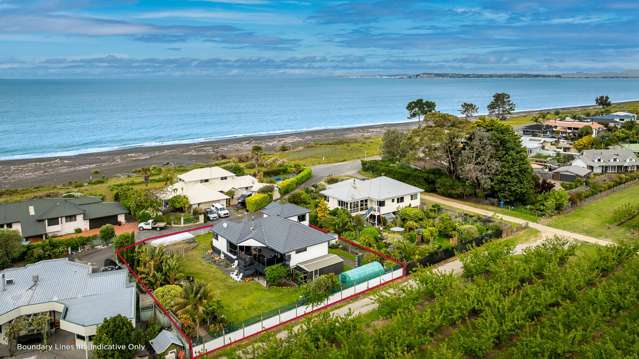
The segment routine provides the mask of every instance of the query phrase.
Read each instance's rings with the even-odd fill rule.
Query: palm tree
[[[200,322],[204,319],[207,312],[207,304],[210,297],[208,287],[203,282],[196,280],[197,281],[187,283],[183,288],[182,297],[176,300],[177,315],[188,315],[196,325],[196,334],[199,338],[199,330]]]

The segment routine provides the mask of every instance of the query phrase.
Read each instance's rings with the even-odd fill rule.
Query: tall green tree
[[[435,127],[421,127],[413,130],[407,139],[410,150],[409,155],[410,159],[423,162],[426,166],[430,166],[434,165],[441,168],[450,176],[457,177],[459,172],[458,171],[459,160],[467,130],[464,128],[453,127],[449,128]]]
[[[459,112],[468,120],[471,120],[475,114],[477,114],[479,110],[478,106],[472,103],[465,102],[461,104]]]
[[[494,119],[481,119],[476,123],[477,127],[482,129],[489,134],[492,145],[495,150],[495,159],[499,162],[499,167],[493,178],[491,187],[493,195],[510,203],[530,203],[534,194],[534,183],[533,172],[528,160],[527,150],[521,145],[520,137],[515,133],[511,127],[501,122]]]
[[[135,243],[135,234],[131,232],[128,233],[123,233],[119,235],[114,239],[112,244],[116,250],[126,247]],[[125,250],[121,250],[121,255],[132,268],[137,268],[137,261],[136,250],[134,246]]]
[[[390,129],[385,131],[382,139],[381,152],[382,159],[394,162],[398,162],[403,160],[407,155],[408,151],[405,140],[406,134],[396,129]]]
[[[184,195],[176,195],[172,197],[171,197],[168,202],[169,207],[175,210],[183,212],[187,212],[191,206],[188,197]]]
[[[129,319],[121,315],[119,315],[105,319],[102,324],[98,326],[93,342],[96,347],[94,353],[98,359],[131,359],[137,350],[130,345],[135,345],[142,344],[142,335],[134,327]]]
[[[608,95],[602,95],[595,98],[595,103],[596,105],[601,107],[604,109],[611,106],[612,104]]]
[[[495,93],[492,100],[488,105],[487,108],[490,115],[494,116],[501,120],[505,120],[509,114],[515,111],[516,107],[515,103],[511,99],[510,95],[507,93]]]
[[[493,179],[497,172],[500,166],[499,160],[496,157],[496,152],[489,133],[479,126],[469,136],[461,154],[460,163],[460,175],[475,185],[476,190],[482,193],[486,193],[490,191]]]
[[[23,250],[22,243],[22,237],[17,231],[13,230],[0,229],[0,269],[3,269],[9,266],[13,261],[21,252]]]
[[[411,119],[417,118],[419,124],[429,113],[435,112],[436,108],[436,103],[432,101],[420,99],[415,100],[411,101],[407,104],[406,109],[408,112],[408,118]]]
[[[116,234],[113,225],[109,224],[105,224],[100,228],[99,232],[99,236],[101,241],[106,244],[111,243]]]

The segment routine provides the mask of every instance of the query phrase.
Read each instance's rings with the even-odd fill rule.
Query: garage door
[[[90,229],[99,228],[104,225],[106,224],[119,225],[117,215],[105,217],[100,218],[92,219],[89,221]]]

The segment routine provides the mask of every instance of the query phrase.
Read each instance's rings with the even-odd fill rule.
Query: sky
[[[335,1],[271,0],[0,0],[0,78],[79,77],[282,76],[334,76],[428,72],[503,73],[522,72],[541,73],[635,71],[639,68],[639,0],[562,0],[544,1],[510,0],[426,1],[403,0]]]

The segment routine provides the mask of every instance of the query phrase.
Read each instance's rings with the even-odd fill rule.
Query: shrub
[[[399,212],[399,217],[404,221],[409,221],[418,222],[424,219],[425,216],[422,210],[418,208],[408,207],[404,208],[402,208]]]
[[[17,231],[13,230],[0,229],[0,269],[3,269],[9,266],[19,255],[23,249],[22,246],[22,237]]]
[[[101,240],[105,243],[110,243],[115,236],[115,231],[114,227],[110,224],[106,224],[101,227],[99,231],[99,236]]]
[[[234,162],[229,164],[222,166],[222,168],[233,173],[238,176],[241,176],[245,174],[244,168],[238,163]]]
[[[293,191],[297,187],[307,181],[312,176],[312,172],[311,168],[304,168],[300,173],[295,176],[285,180],[281,181],[278,185],[279,191],[282,196]]]
[[[267,206],[272,200],[272,195],[268,193],[256,193],[246,199],[246,207],[249,212],[255,212]]]
[[[190,203],[188,197],[184,195],[175,195],[169,199],[168,204],[170,208],[183,212],[186,212],[190,206]]]
[[[277,285],[281,283],[288,275],[288,270],[286,266],[282,264],[277,264],[269,266],[265,270],[265,276],[266,280],[269,285]]]
[[[622,204],[618,207],[613,210],[612,219],[615,224],[621,224],[639,215],[639,204],[627,202]]]
[[[287,201],[290,203],[302,206],[307,206],[310,204],[311,200],[311,196],[307,193],[304,191],[296,191],[292,193],[287,197]]]
[[[178,299],[182,297],[183,289],[178,285],[170,284],[160,287],[154,291],[154,295],[163,306],[167,309],[173,311],[175,310]]]
[[[273,193],[275,188],[273,185],[266,185],[259,188],[260,189],[256,192],[264,194]]]
[[[460,239],[464,241],[472,240],[473,239],[479,236],[479,232],[478,228],[474,225],[470,224],[467,224],[459,226],[458,231],[460,235]]]
[[[334,176],[330,176],[326,178],[325,181],[328,184],[334,184],[338,182],[340,182],[341,179],[338,177]]]
[[[322,303],[325,300],[334,292],[340,288],[340,284],[336,275],[332,273],[322,275],[310,282],[303,285],[301,289],[302,291],[302,296],[305,300],[307,304],[314,305]]]

